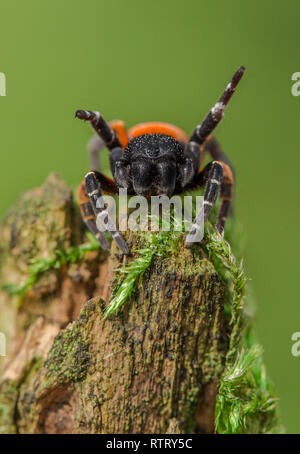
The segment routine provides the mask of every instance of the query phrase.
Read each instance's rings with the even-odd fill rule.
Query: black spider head
[[[177,141],[173,137],[161,134],[148,134],[140,136],[131,140],[124,151],[124,156],[122,165],[116,166],[115,173],[115,178],[119,186],[124,186],[124,166],[126,166],[127,177],[133,189],[134,193],[145,196],[154,195],[170,195],[174,192],[177,181],[180,174],[179,169],[180,164],[184,163],[183,149],[182,145]]]

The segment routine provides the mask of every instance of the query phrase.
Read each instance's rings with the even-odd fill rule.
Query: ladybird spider
[[[211,134],[223,117],[225,108],[234,92],[236,87],[243,75],[245,68],[241,65],[219,99],[201,124],[196,127],[189,139],[181,129],[171,124],[156,122],[141,123],[133,127],[127,132],[124,124],[121,120],[107,123],[99,112],[93,111],[77,110],[75,116],[80,119],[89,121],[99,137],[92,140],[90,148],[93,169],[87,174],[79,187],[78,196],[82,216],[89,230],[95,235],[103,249],[109,250],[109,244],[104,234],[98,230],[95,218],[99,215],[108,216],[102,195],[102,191],[109,194],[116,194],[119,188],[126,188],[129,194],[134,194],[147,196],[156,195],[169,195],[205,186],[203,211],[198,213],[186,239],[186,247],[192,244],[192,239],[199,228],[202,219],[207,219],[220,191],[222,201],[218,216],[216,228],[223,235],[225,223],[231,209],[233,190],[233,176],[230,163],[216,140]],[[99,172],[99,149],[104,145],[110,150],[110,166],[114,180]],[[112,221],[108,230],[110,234],[124,254],[129,254],[128,245]],[[213,160],[202,169],[201,165],[208,150]]]

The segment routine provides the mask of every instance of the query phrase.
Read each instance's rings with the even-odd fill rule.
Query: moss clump
[[[17,401],[19,384],[10,380],[6,380],[1,386],[0,391],[0,434],[9,434],[16,433],[15,418],[15,406]]]
[[[230,323],[233,329],[231,335],[229,357],[234,356],[239,343],[239,339],[241,331],[246,324],[246,317],[243,304],[243,297],[245,293],[246,279],[242,264],[238,262],[232,253],[230,245],[221,237],[222,236],[209,225],[205,243],[205,249],[209,258],[213,264],[217,273],[222,281],[226,283],[227,290],[226,301],[224,308],[226,312],[230,317]]]
[[[12,295],[18,295],[21,300],[34,285],[43,274],[51,270],[59,270],[64,264],[71,265],[82,259],[87,252],[98,250],[100,247],[96,239],[90,234],[88,234],[90,241],[77,246],[73,246],[66,250],[56,250],[54,256],[47,258],[39,258],[31,260],[31,264],[29,268],[29,274],[23,283],[19,285],[8,284],[2,285],[2,289]]]
[[[278,425],[277,405],[278,401],[274,396],[274,390],[267,376],[262,357],[262,347],[256,343],[247,349],[243,348],[238,352],[235,360],[232,364],[228,364],[221,380],[217,401],[215,426],[218,433],[232,434],[247,433],[268,433],[277,431]]]
[[[28,363],[21,376],[18,381],[12,381],[8,379],[1,383],[0,392],[0,433],[7,434],[16,433],[18,430],[18,415],[17,404],[23,383],[28,382],[34,378],[43,365],[43,359],[39,356],[34,356]],[[24,398],[23,406],[27,405],[30,409],[31,402],[26,403]]]
[[[53,345],[49,353],[48,358],[45,363],[45,366],[48,371],[47,376],[48,381],[46,387],[51,386],[54,382],[65,383],[75,383],[85,379],[90,363],[89,343],[84,339],[78,325],[77,321],[73,326],[62,331],[55,337]]]
[[[117,269],[116,271],[119,275],[123,275],[124,279],[117,279],[112,288],[111,293],[112,297],[111,298],[105,314],[105,318],[114,313],[117,313],[124,304],[130,297],[136,285],[153,262],[155,258],[160,258],[160,260],[170,256],[176,252],[179,242],[183,235],[183,233],[174,229],[175,222],[172,218],[169,225],[168,223],[169,231],[150,232],[151,231],[141,232],[138,233],[140,239],[137,243],[141,245],[141,248],[134,251],[134,253],[138,255],[138,257],[125,266]],[[160,226],[162,222],[160,218]]]
[[[247,282],[242,265],[236,259],[232,252],[229,244],[216,232],[208,226],[209,233],[206,237],[205,249],[219,276],[226,284],[227,290],[225,310],[230,318],[230,323],[232,327],[229,350],[226,359],[224,371],[221,378],[216,404],[215,417],[215,427],[217,433],[264,433],[275,432],[279,426],[278,407],[278,400],[275,396],[273,388],[267,376],[262,356],[263,352],[262,347],[254,341],[252,330],[252,321],[247,314],[243,301]],[[234,229],[232,225],[229,233],[234,245]]]

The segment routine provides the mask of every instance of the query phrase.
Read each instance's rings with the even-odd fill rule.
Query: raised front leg
[[[237,70],[232,79],[217,102],[214,106],[210,111],[202,123],[196,127],[191,137],[190,138],[190,142],[195,142],[199,145],[201,145],[205,142],[206,138],[210,135],[217,126],[223,117],[225,109],[245,71],[245,67],[241,66]]]
[[[112,175],[114,175],[115,169],[115,163],[122,158],[122,146],[116,131],[120,128],[121,124],[117,124],[110,126],[99,112],[95,111],[77,110],[74,117],[87,121],[89,121],[91,125],[96,132],[103,141],[105,145],[110,151],[110,163],[111,167]],[[125,143],[124,138],[122,134],[121,140]]]

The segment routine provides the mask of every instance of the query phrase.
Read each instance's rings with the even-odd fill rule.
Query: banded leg
[[[100,167],[99,154],[106,146],[102,138],[97,134],[89,139],[87,146],[87,150],[89,155],[90,165],[91,170],[95,171],[100,172]],[[119,120],[109,122],[109,125],[114,132],[116,133],[121,145],[123,149],[127,147],[128,141],[128,136],[126,128],[124,122]]]
[[[221,96],[218,101],[210,111],[202,123],[196,127],[190,139],[190,142],[195,142],[199,145],[202,145],[206,139],[212,132],[223,118],[225,109],[234,92],[236,87],[241,79],[245,71],[245,67],[240,66],[234,75],[230,83],[229,83]]]
[[[229,200],[230,198],[230,203],[228,203],[228,209],[224,209],[227,204],[224,199],[224,207],[222,203],[221,210],[223,211],[226,218],[230,215],[233,215],[234,210],[233,203],[233,198],[234,176],[234,170],[232,165],[230,161],[222,149],[221,145],[219,143],[213,136],[209,136],[204,144],[205,148],[210,154],[213,160],[220,161],[224,163],[224,179],[226,179],[228,183],[228,187],[223,188],[222,184],[221,190],[221,194]]]
[[[186,238],[186,246],[189,247],[195,242],[197,242],[197,235],[202,225],[208,218],[212,208],[216,202],[223,179],[223,167],[222,163],[217,161],[213,161],[206,166],[203,171],[198,174],[198,182],[195,181],[195,186],[200,186],[204,184],[206,185],[203,205],[199,213],[198,213],[189,233]]]
[[[105,144],[103,140],[97,135],[93,135],[87,144],[87,149],[89,156],[90,166],[91,170],[95,171],[100,172],[100,164],[99,155],[101,151],[105,148]]]
[[[75,117],[89,122],[93,128],[103,141],[105,145],[110,151],[110,161],[112,173],[114,176],[114,170],[116,161],[120,160],[122,156],[122,147],[117,134],[109,125],[102,116],[99,112],[95,111],[77,110],[75,114]]]
[[[209,153],[214,161],[221,161],[228,165],[231,169],[233,173],[234,169],[229,159],[223,150],[220,144],[216,139],[216,138],[211,135],[210,135],[205,142],[204,145],[205,150]]]
[[[111,236],[116,242],[118,247],[121,249],[124,254],[129,254],[128,247],[120,232],[118,231],[114,222],[109,216],[103,197],[101,187],[101,182],[104,178],[107,183],[108,178],[103,176],[103,175],[93,171],[90,171],[85,177],[85,187],[94,213],[96,217],[98,217],[101,222],[106,225],[107,229]],[[110,181],[114,184],[112,180]]]
[[[221,185],[221,199],[222,201],[219,213],[218,212],[217,226],[217,230],[222,234],[223,234],[226,221],[228,217],[232,212],[232,202],[233,196],[234,180],[231,168],[226,164],[222,162],[223,170],[223,181]]]
[[[85,187],[84,179],[78,188],[78,198],[81,214],[84,221],[87,227],[92,234],[97,238],[102,249],[108,251],[110,250],[110,245],[105,236],[104,233],[100,232],[97,227],[94,212]]]

